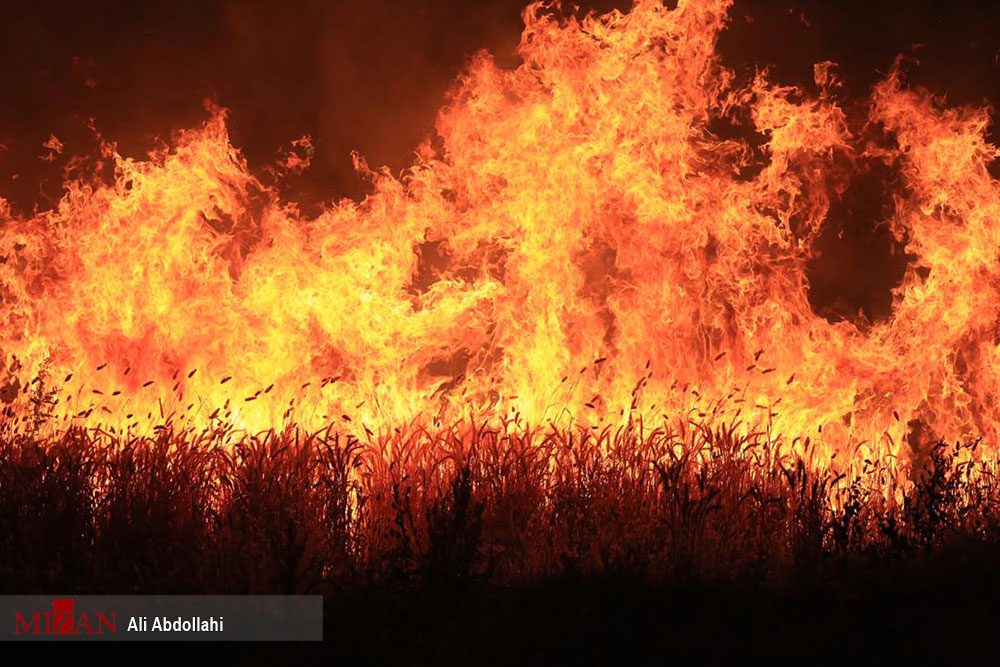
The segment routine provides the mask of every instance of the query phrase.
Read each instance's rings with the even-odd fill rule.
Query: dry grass
[[[121,437],[95,430],[72,429],[57,436],[9,435],[0,441],[0,590],[7,592],[312,592],[333,593],[360,586],[453,587],[476,581],[502,585],[574,577],[626,576],[654,582],[730,581],[783,582],[851,562],[900,562],[956,545],[992,546],[996,539],[1000,489],[993,462],[967,462],[960,446],[937,446],[898,501],[885,494],[887,470],[868,464],[848,478],[817,474],[763,438],[740,436],[732,429],[694,429],[684,434],[632,424],[615,430],[529,430],[518,424],[483,425],[457,424],[449,428],[396,430],[389,438],[363,443],[332,428],[315,434],[294,430],[242,435],[227,429],[199,432],[160,428],[153,437]]]

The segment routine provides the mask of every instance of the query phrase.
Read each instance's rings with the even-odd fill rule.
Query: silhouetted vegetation
[[[394,622],[429,642],[417,629],[436,618],[442,633],[491,633],[466,614],[500,614],[495,623],[522,626],[522,638],[535,637],[532,624],[549,604],[553,614],[597,613],[615,595],[625,596],[625,616],[640,626],[654,622],[633,606],[666,603],[657,591],[671,591],[662,613],[676,613],[677,599],[706,612],[710,601],[741,606],[766,600],[769,613],[778,614],[793,596],[823,591],[803,604],[815,615],[833,592],[882,590],[886,596],[906,594],[914,585],[948,581],[945,571],[990,578],[997,549],[1000,491],[993,461],[976,460],[976,444],[935,447],[904,485],[895,471],[866,462],[850,475],[820,474],[761,436],[740,436],[735,429],[650,430],[635,422],[617,429],[531,430],[512,424],[395,431],[390,437],[363,443],[333,428],[310,434],[295,430],[242,435],[227,427],[198,433],[164,426],[149,437],[125,437],[96,430],[71,429],[58,435],[10,435],[0,442],[0,589],[5,593],[321,593],[326,596],[332,633],[362,625],[376,648]]]

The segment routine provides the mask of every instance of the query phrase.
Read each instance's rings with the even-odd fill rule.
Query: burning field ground
[[[51,133],[32,159],[58,175],[58,196],[26,206],[23,191],[0,201],[0,593],[324,594],[328,651],[413,661],[467,656],[487,645],[493,656],[559,660],[589,637],[588,657],[607,662],[640,651],[700,650],[711,660],[751,650],[861,652],[869,641],[904,636],[907,649],[979,655],[992,650],[1000,510],[1000,196],[988,98],[965,104],[910,79],[919,49],[888,59],[862,93],[833,61],[811,63],[810,80],[789,82],[762,65],[729,63],[720,44],[738,23],[752,25],[754,8],[724,0],[642,1],[604,14],[534,3],[522,11],[523,32],[512,60],[481,51],[469,56],[404,168],[384,167],[355,152],[351,164],[363,192],[354,197],[310,197],[303,176],[342,147],[320,135],[284,136],[276,157],[254,164],[232,130],[225,98],[206,103],[201,118],[141,155],[123,149],[97,118],[80,121],[87,139],[70,143]],[[947,636],[915,630],[937,614],[963,614],[962,629]],[[83,85],[100,90],[99,66],[73,55]]]
[[[224,429],[196,432],[162,428],[152,437],[127,437],[77,428],[52,438],[33,436],[6,439],[1,451],[0,585],[7,595],[70,590],[75,594],[323,594],[326,605],[326,645],[312,653],[407,663],[463,659],[564,661],[577,654],[602,663],[638,656],[696,653],[711,662],[756,652],[874,658],[872,646],[900,655],[914,651],[958,657],[990,655],[994,648],[1000,491],[995,460],[973,461],[976,446],[933,447],[921,469],[906,483],[887,465],[872,461],[849,477],[814,471],[761,436],[740,437],[733,428],[692,427],[683,433],[633,423],[615,430],[527,429],[518,423],[493,427],[468,423],[434,431],[411,427],[373,445],[331,429],[309,434],[293,429],[249,435]],[[961,633],[924,632],[940,616],[963,616]],[[289,648],[247,650],[247,659],[285,659]]]

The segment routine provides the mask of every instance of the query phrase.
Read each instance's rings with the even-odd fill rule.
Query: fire
[[[228,139],[223,110],[144,160],[125,159],[105,145],[114,179],[68,179],[59,207],[26,218],[0,206],[0,276],[7,383],[0,396],[11,408],[40,404],[58,423],[140,428],[169,419],[205,424],[221,418],[247,429],[342,422],[346,429],[381,432],[403,423],[517,417],[527,423],[601,425],[631,418],[731,422],[781,435],[813,456],[860,450],[905,457],[931,439],[999,436],[1000,352],[998,345],[1000,197],[986,166],[998,153],[985,139],[987,110],[946,108],[926,91],[907,89],[898,67],[870,93],[865,124],[852,121],[839,94],[834,65],[817,64],[814,89],[781,86],[762,74],[741,83],[715,53],[716,38],[727,22],[728,0],[682,1],[671,11],[658,0],[639,0],[630,12],[567,19],[537,3],[527,8],[518,68],[501,70],[487,53],[474,58],[439,114],[435,131],[400,178],[356,160],[373,191],[364,201],[337,201],[310,219],[252,172]],[[903,183],[885,222],[911,258],[887,318],[869,323],[826,320],[809,305],[807,266],[830,209],[860,165],[875,163],[897,169]],[[737,119],[765,137],[758,155],[744,138],[720,138],[713,124]],[[276,169],[301,169],[303,162],[289,158]]]

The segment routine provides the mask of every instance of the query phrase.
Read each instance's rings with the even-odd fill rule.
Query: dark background
[[[7,3],[0,13],[0,193],[21,213],[53,205],[61,195],[63,160],[41,161],[42,144],[52,133],[67,144],[67,153],[93,142],[87,118],[126,155],[139,156],[176,130],[194,126],[206,117],[205,98],[231,110],[230,134],[253,166],[273,163],[281,147],[307,133],[318,149],[311,168],[285,185],[309,213],[331,198],[363,195],[366,186],[354,173],[349,153],[356,149],[374,165],[405,168],[416,145],[431,131],[435,115],[449,85],[473,52],[485,47],[504,65],[514,66],[524,0],[441,0],[437,2],[313,0],[280,3],[267,0],[148,0],[130,3]],[[909,81],[948,95],[949,103],[998,103],[1000,94],[1000,4],[959,1],[794,1],[737,0],[720,44],[725,64],[748,76],[758,64],[770,66],[773,80],[783,83],[810,83],[814,62],[836,61],[850,94],[862,99],[899,54],[917,55],[920,64],[908,67]],[[861,310],[872,320],[890,312],[889,288],[901,278],[904,259],[876,223],[884,214],[884,179],[865,184],[836,213],[847,233],[820,240],[817,251],[826,258],[813,268],[814,298],[836,318]],[[629,0],[596,0],[582,5],[600,11],[631,6]]]

